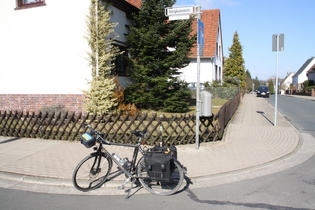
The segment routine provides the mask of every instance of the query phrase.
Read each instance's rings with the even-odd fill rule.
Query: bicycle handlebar
[[[95,134],[99,135],[100,139],[101,138],[103,144],[104,143],[108,145],[112,144],[111,143],[110,141],[106,140],[100,136],[102,135],[102,133],[97,131],[97,130],[92,129],[92,125],[88,124],[84,124],[81,126],[86,127],[88,127],[90,130],[93,136]],[[142,137],[146,138],[146,136],[148,132],[147,130],[142,130],[144,131],[132,131],[131,133],[135,135],[137,137]]]
[[[102,143],[109,145],[111,144],[111,142],[107,140],[105,140],[101,135],[104,133],[99,132],[96,130],[92,129],[92,126],[89,124],[83,124],[83,127],[88,127],[90,130],[92,134],[92,135],[97,134],[101,139]]]

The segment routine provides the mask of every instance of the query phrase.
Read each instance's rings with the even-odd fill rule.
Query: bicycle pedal
[[[124,190],[125,188],[125,186],[120,186],[119,185],[118,190]]]
[[[187,174],[187,168],[185,167],[183,167],[183,170],[184,174]]]

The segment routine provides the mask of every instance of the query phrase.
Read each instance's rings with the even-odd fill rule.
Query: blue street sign
[[[198,38],[197,36],[199,47],[199,55],[202,56],[203,56],[204,42],[204,24],[199,18],[198,20]]]

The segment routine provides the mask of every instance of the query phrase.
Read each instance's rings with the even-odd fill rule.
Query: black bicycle
[[[114,143],[104,139],[104,134],[93,129],[91,125],[83,125],[88,127],[90,132],[85,132],[81,137],[81,143],[85,145],[88,148],[93,147],[94,151],[80,162],[75,169],[72,178],[74,186],[79,190],[84,191],[89,191],[101,187],[107,180],[113,166],[113,161],[125,175],[126,179],[119,189],[123,190],[126,184],[131,182],[131,187],[129,188],[127,198],[137,180],[145,189],[154,194],[161,195],[171,195],[178,191],[183,182],[184,176],[184,169],[183,167],[176,158],[171,150],[167,148],[159,153],[166,157],[170,158],[169,164],[162,165],[161,173],[156,173],[151,171],[152,165],[149,166],[145,157],[150,155],[154,150],[142,146],[142,141],[145,137],[148,131],[133,131],[132,134],[136,136],[138,140],[136,145],[128,144]],[[134,148],[132,160],[131,161],[127,161],[118,157],[117,154],[111,154],[103,145],[113,145],[117,146],[130,147]],[[138,160],[138,154],[140,157]]]

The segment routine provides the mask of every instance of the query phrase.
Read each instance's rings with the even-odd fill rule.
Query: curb
[[[298,145],[294,151],[280,158],[260,165],[255,166],[213,175],[196,177],[186,178],[186,182],[183,183],[182,187],[193,189],[209,187],[224,184],[255,178],[276,173],[295,166],[304,162],[315,154],[315,138],[311,135],[307,133],[299,133],[300,140]],[[101,188],[88,192],[82,192],[77,190],[73,187],[72,180],[68,179],[62,179],[43,177],[29,176],[20,174],[4,172],[0,172],[0,186],[5,188],[28,191],[44,193],[59,194],[86,195],[124,195],[126,193],[117,189],[123,182],[123,180],[112,180],[106,183]],[[150,193],[145,190],[140,190],[139,193]],[[116,188],[116,190],[112,189]]]

